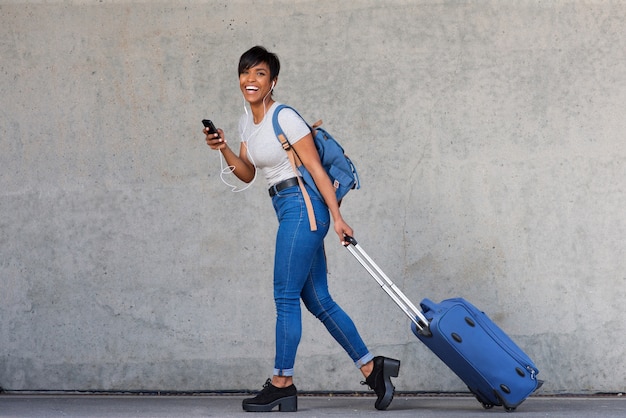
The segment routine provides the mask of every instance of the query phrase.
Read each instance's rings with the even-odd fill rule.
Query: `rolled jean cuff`
[[[355,362],[356,367],[360,369],[363,366],[373,360],[374,356],[369,352],[368,353]]]
[[[293,368],[289,369],[276,369],[275,367],[274,372],[274,376],[288,377],[292,377],[294,374],[294,370]]]

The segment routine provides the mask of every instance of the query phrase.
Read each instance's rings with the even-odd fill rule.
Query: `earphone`
[[[263,126],[267,118],[264,117],[259,127],[255,131],[250,134],[246,143],[248,158],[255,168],[253,179],[243,188],[231,184],[226,181],[224,175],[233,173],[235,166],[225,166],[225,161],[221,153],[219,153],[220,163],[221,168],[220,173],[220,178],[223,183],[230,187],[232,192],[240,192],[245,190],[252,186],[252,184],[256,181],[258,169],[256,167],[251,151],[251,141]],[[263,99],[264,111],[264,116],[267,112],[265,100],[267,97],[273,90],[275,86],[275,81],[273,81],[270,90]],[[248,112],[245,99],[244,98],[243,105],[244,111],[246,115],[246,119],[252,117]],[[242,142],[244,142],[245,133],[248,125],[246,124],[241,133]]]
[[[225,175],[232,174],[235,169],[235,166],[225,166],[225,160],[220,152],[219,154],[220,164],[221,168],[220,173],[220,180],[226,185],[231,188],[231,192],[241,192],[246,190],[254,184],[256,180],[258,171],[251,152],[251,140],[259,131],[267,118],[264,118],[260,126],[253,132],[249,135],[246,141],[247,155],[250,161],[255,168],[253,179],[243,188],[229,183],[225,178]],[[246,115],[246,119],[250,119],[251,116],[247,108],[245,98],[243,101],[243,108]],[[246,122],[241,133],[241,139],[243,143],[248,125]],[[267,111],[264,107],[264,113]]]

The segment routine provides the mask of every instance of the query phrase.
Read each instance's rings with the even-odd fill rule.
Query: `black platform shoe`
[[[375,408],[379,410],[385,410],[390,404],[393,399],[395,388],[391,382],[391,377],[397,377],[399,373],[400,361],[394,359],[378,356],[373,359],[374,363],[373,369],[371,373],[362,384],[367,384],[370,388],[374,390],[377,396],[377,400],[375,403]]]
[[[297,390],[294,384],[284,388],[278,388],[271,384],[271,379],[267,379],[261,392],[253,398],[243,399],[242,406],[245,411],[252,412],[270,412],[274,407],[278,406],[281,412],[297,412]]]

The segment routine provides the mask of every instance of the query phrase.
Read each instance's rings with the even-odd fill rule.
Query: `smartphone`
[[[208,134],[213,134],[218,133],[218,132],[212,121],[207,119],[203,119],[202,122],[205,127],[209,129]]]

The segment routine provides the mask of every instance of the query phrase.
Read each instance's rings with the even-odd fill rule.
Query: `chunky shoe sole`
[[[270,403],[266,404],[258,404],[244,403],[242,406],[245,411],[250,412],[269,412],[273,410],[277,405],[280,412],[297,412],[297,396],[288,396],[276,400]]]
[[[385,410],[389,406],[393,399],[395,391],[395,388],[391,382],[390,377],[398,377],[400,365],[400,361],[398,360],[388,358],[384,358],[383,363],[383,379],[385,386],[385,395],[379,400],[375,404],[375,408],[379,410]]]

